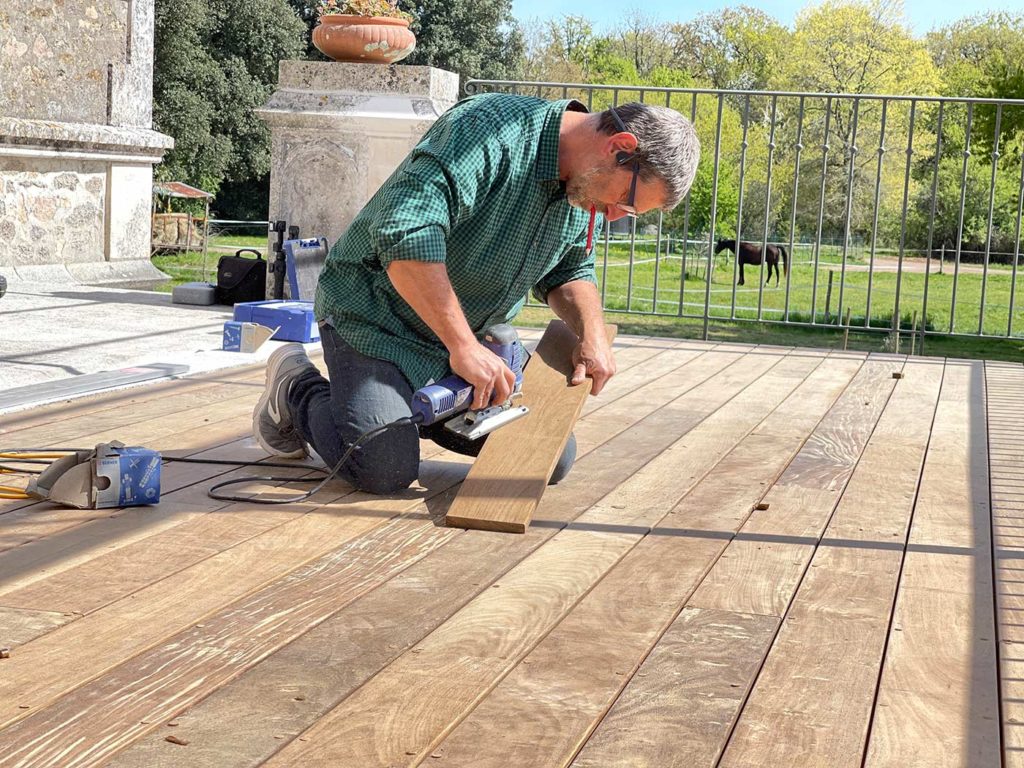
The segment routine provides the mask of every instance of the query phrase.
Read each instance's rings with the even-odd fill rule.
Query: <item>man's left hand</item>
[[[583,383],[585,378],[589,376],[593,380],[591,394],[596,396],[600,393],[606,383],[617,372],[613,354],[602,329],[599,339],[583,338],[575,348],[573,354],[574,370],[571,381],[571,385],[578,385]]]

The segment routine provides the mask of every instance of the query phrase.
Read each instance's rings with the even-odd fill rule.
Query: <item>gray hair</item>
[[[696,175],[700,152],[699,140],[692,124],[683,115],[669,108],[639,103],[628,103],[613,108],[628,131],[638,139],[636,155],[640,163],[640,178],[645,181],[657,179],[663,182],[668,192],[664,210],[671,210],[684,198],[691,186]],[[610,110],[606,110],[598,114],[600,130],[609,135],[618,133],[619,129]]]

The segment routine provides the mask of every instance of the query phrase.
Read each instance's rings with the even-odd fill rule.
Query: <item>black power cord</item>
[[[330,472],[324,478],[302,478],[266,477],[252,476],[224,481],[213,486],[208,491],[208,495],[215,500],[261,504],[265,505],[288,504],[304,501],[323,488],[330,480],[334,478],[349,459],[357,447],[369,438],[398,426],[417,423],[422,420],[414,416],[402,418],[385,425],[371,429],[358,437],[348,448]],[[302,494],[282,499],[263,499],[253,496],[239,496],[216,493],[219,489],[233,485],[253,482],[287,483],[303,483],[318,482],[315,487]],[[267,464],[251,463],[244,463],[244,465],[267,466]],[[322,468],[304,467],[320,472],[324,472]],[[172,459],[178,461],[191,461],[188,459]]]
[[[330,480],[334,478],[350,458],[357,447],[370,438],[398,426],[421,423],[422,417],[411,416],[401,418],[385,425],[371,429],[361,435],[350,445],[341,458],[329,472],[323,468],[308,465],[277,462],[252,462],[160,456],[163,462],[172,462],[232,466],[239,467],[243,466],[297,469],[320,473],[322,477],[304,478],[265,476],[251,476],[224,481],[213,485],[206,493],[215,500],[271,505],[290,504],[306,500],[323,488]],[[315,487],[305,493],[285,498],[264,499],[254,496],[244,496],[218,493],[219,489],[229,486],[255,482],[286,484],[307,483],[318,483]],[[30,448],[26,449],[0,449],[0,454],[71,453],[88,451],[92,449],[56,448]],[[17,459],[7,458],[15,463],[50,464],[50,461],[31,459]],[[20,469],[11,466],[8,470],[28,474],[38,474],[40,470]],[[0,465],[4,470],[9,467]]]

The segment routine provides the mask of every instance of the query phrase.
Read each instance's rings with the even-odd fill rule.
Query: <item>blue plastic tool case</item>
[[[275,340],[307,343],[320,340],[319,328],[314,317],[312,301],[290,301],[271,300],[267,301],[235,303],[233,319],[239,322],[252,322],[271,328],[279,328],[271,338]]]

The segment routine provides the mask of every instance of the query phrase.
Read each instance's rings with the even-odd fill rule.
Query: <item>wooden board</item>
[[[563,765],[569,761],[675,615],[763,491],[764,484],[775,479],[806,438],[806,432],[786,437],[748,434],[686,496],[545,639],[433,752],[442,755],[430,764],[444,767],[503,768],[508,765]],[[855,373],[856,365],[818,374],[807,369],[821,361],[789,357],[732,401],[748,419],[747,428],[774,407],[769,417],[784,421],[805,416],[809,399],[815,402],[819,419]],[[700,428],[709,435],[729,427],[710,419]],[[714,441],[704,443],[694,434],[694,454],[714,449]],[[598,760],[595,765],[618,765],[622,760]],[[678,749],[678,741],[671,741],[665,749]],[[666,684],[679,683],[678,678],[667,678]]]
[[[523,533],[529,524],[590,391],[591,379],[575,387],[568,384],[573,372],[572,353],[579,339],[563,321],[552,320],[526,368],[523,383],[523,404],[530,408],[529,415],[492,433],[474,463],[446,517],[446,525],[466,528]],[[615,326],[606,326],[609,343],[613,341],[616,331]]]
[[[622,763],[644,768],[690,768],[715,766],[734,722],[779,624],[772,615],[780,589],[771,582],[787,573],[800,550],[781,551],[770,535],[769,521],[775,517],[790,530],[819,532],[835,503],[835,494],[822,491],[810,495],[798,493],[791,499],[779,498],[779,482],[794,482],[811,475],[829,486],[846,482],[893,387],[889,367],[866,364],[832,406],[827,387],[819,385],[815,395],[798,389],[794,396],[828,414],[813,423],[814,413],[796,415],[790,410],[777,410],[747,439],[767,449],[769,440],[790,441],[804,430],[813,431],[774,486],[766,484],[769,510],[751,512],[752,502],[735,495],[736,478],[745,470],[737,463],[723,464],[715,482],[701,485],[664,524],[687,530],[697,527],[713,528],[715,505],[726,504],[748,517],[735,520],[742,536],[756,519],[761,533],[752,540],[722,541],[729,545],[667,633],[665,653],[658,646],[637,676],[633,678],[581,753],[577,764],[591,768]],[[859,418],[869,420],[849,441],[839,439]],[[745,561],[774,547],[777,558]],[[693,696],[695,686],[711,695]],[[686,750],[671,749],[680,742],[688,744]],[[736,455],[752,463],[754,455]],[[753,605],[761,611],[744,612]],[[778,545],[795,537],[784,536]]]
[[[348,494],[349,504],[340,506],[347,514],[303,514],[318,505],[308,503],[277,506],[276,513],[294,512],[295,518],[123,598],[25,645],[16,657],[6,660],[0,686],[0,724],[7,724],[32,713],[21,705],[38,708],[174,633],[202,620],[204,616],[316,559],[418,505],[422,499],[445,491],[462,477],[464,470],[458,464],[429,464],[421,483],[394,497],[380,499],[366,494]],[[329,493],[323,501],[333,500]]]
[[[1019,364],[986,362],[985,367],[991,471],[991,507],[993,540],[995,547],[995,579],[1002,727],[1005,768],[1024,768],[1024,499],[1021,494],[1024,490],[1024,415],[1020,409],[1024,398],[1024,368]]]
[[[1000,764],[999,706],[997,678],[989,498],[987,475],[984,362],[949,363],[946,370],[909,537],[865,764],[869,768],[898,765],[908,768],[967,768]]]

